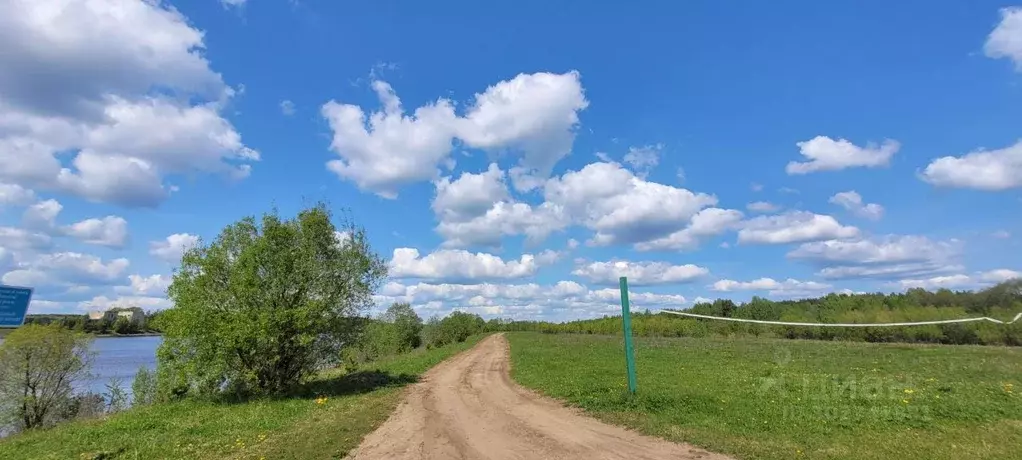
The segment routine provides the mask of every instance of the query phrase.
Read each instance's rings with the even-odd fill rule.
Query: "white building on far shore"
[[[90,320],[105,320],[114,321],[117,316],[117,312],[110,310],[98,310],[96,311],[91,311],[87,314]]]

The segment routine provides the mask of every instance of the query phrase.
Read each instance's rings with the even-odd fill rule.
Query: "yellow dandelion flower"
[[[912,389],[905,389],[904,392],[906,394],[913,394],[914,392],[914,390]]]
[[[908,404],[909,402],[909,400],[907,399],[903,399],[902,402],[904,404]]]

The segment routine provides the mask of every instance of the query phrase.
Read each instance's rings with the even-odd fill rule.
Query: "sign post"
[[[630,310],[627,281],[626,277],[620,277],[620,289],[622,312],[623,331],[624,335],[628,387],[630,394],[635,394],[637,387],[636,374],[632,336]]]
[[[20,327],[24,322],[27,311],[33,292],[33,288],[0,285],[0,329]]]

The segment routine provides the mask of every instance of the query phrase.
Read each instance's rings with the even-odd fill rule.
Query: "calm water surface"
[[[138,337],[102,337],[94,339],[92,350],[96,353],[91,371],[93,376],[90,380],[79,382],[75,389],[99,393],[105,393],[107,384],[116,378],[121,380],[122,387],[130,393],[131,385],[134,377],[140,367],[145,367],[153,371],[156,366],[156,350],[162,341],[162,337],[156,336],[142,336]]]

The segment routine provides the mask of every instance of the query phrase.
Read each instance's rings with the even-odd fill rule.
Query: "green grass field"
[[[70,423],[47,430],[31,432],[0,441],[0,459],[214,459],[340,459],[388,417],[401,398],[400,389],[432,366],[460,351],[471,348],[482,336],[474,336],[465,342],[431,350],[420,350],[362,367],[359,372],[350,374],[326,373],[307,387],[307,396],[287,399],[255,401],[231,404],[188,401],[138,408],[101,419]]]
[[[582,408],[600,419],[668,439],[687,442],[742,459],[1016,459],[1022,457],[1022,348],[880,344],[740,338],[636,339],[638,396],[627,396],[622,337],[509,333],[514,379],[521,384]]]

